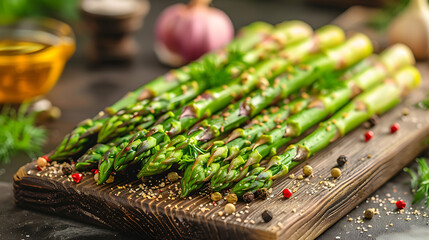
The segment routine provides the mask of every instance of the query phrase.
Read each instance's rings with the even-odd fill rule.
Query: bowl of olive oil
[[[69,25],[53,19],[42,18],[40,19],[28,19],[22,20],[6,25],[0,26],[0,103],[18,103],[30,100],[36,97],[46,94],[56,83],[62,72],[66,62],[74,52],[75,48],[75,41],[73,32]]]

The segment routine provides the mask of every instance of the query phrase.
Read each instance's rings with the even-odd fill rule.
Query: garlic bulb
[[[202,55],[208,52],[219,48],[231,41],[234,35],[234,31],[233,26],[228,16],[220,10],[209,6],[210,0],[191,0],[188,5],[182,4],[176,4],[169,7],[162,12],[156,23],[156,32],[155,51],[161,62],[171,66],[179,66],[197,59]]]
[[[411,49],[414,55],[418,59],[426,59],[429,55],[429,12],[427,0],[410,0],[408,7],[396,18],[394,20],[389,27],[388,32],[388,36],[390,44],[401,43],[408,45]]]

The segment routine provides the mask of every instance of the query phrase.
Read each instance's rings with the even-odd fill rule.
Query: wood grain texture
[[[36,169],[33,162],[24,166],[14,176],[15,203],[19,206],[51,213],[110,228],[135,234],[147,239],[287,239],[314,239],[370,195],[416,157],[427,145],[429,134],[429,111],[413,108],[414,103],[423,99],[429,90],[429,69],[421,65],[420,69],[424,78],[422,86],[398,106],[381,117],[373,129],[375,136],[370,142],[364,142],[363,135],[366,129],[360,127],[295,168],[291,172],[296,176],[302,174],[302,166],[307,163],[313,167],[314,177],[310,178],[308,183],[303,180],[293,180],[285,177],[276,181],[273,185],[272,196],[267,200],[256,200],[247,206],[243,203],[237,203],[237,212],[243,211],[240,215],[241,223],[234,214],[222,217],[217,214],[223,210],[225,203],[213,206],[208,198],[194,195],[192,199],[168,199],[168,185],[162,188],[163,199],[145,199],[139,195],[116,187],[129,184],[135,189],[141,182],[137,180],[128,182],[122,180],[109,185],[97,186],[90,175],[84,177],[81,183],[77,184],[60,177],[52,178],[29,175],[27,171]],[[330,170],[336,166],[336,158],[342,154],[347,155],[349,163],[342,168],[342,176],[334,182],[330,177]],[[298,189],[288,201],[282,197],[281,192],[285,187]],[[261,213],[267,209],[274,213],[274,219],[268,223],[262,222]],[[390,125],[396,122],[402,126],[396,134],[389,134]],[[324,189],[319,182],[325,179],[336,186]],[[403,107],[410,108],[410,114],[405,117],[401,116]],[[256,223],[244,222],[245,219],[254,221]],[[205,212],[201,211],[201,207],[209,209]],[[394,204],[386,207],[395,208]]]

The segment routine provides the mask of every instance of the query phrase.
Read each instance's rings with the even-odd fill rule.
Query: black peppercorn
[[[345,165],[348,161],[347,162],[347,157],[344,155],[340,155],[337,160],[337,163],[339,167],[341,167]]]
[[[273,215],[270,211],[266,210],[262,213],[262,218],[264,221],[266,223],[272,220],[273,219]]]
[[[254,195],[252,192],[246,192],[243,196],[243,201],[247,203],[249,203],[253,201],[255,196]]]
[[[377,124],[377,116],[372,116],[364,125],[367,129],[372,128]]]
[[[73,169],[71,165],[67,163],[63,163],[65,164],[62,164],[62,171],[64,175],[70,175],[72,173]]]
[[[263,200],[267,199],[269,195],[267,188],[260,188],[262,189],[258,189],[255,194],[255,198],[256,197]]]

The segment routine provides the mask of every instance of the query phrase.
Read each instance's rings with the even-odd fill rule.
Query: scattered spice
[[[273,216],[272,212],[268,211],[270,210],[265,210],[262,214],[262,218],[265,223],[266,223],[270,222],[273,218]]]
[[[74,173],[76,174],[72,174],[72,178],[74,182],[79,183],[81,180],[83,176],[81,173]]]
[[[397,210],[398,209],[404,209],[406,207],[406,203],[404,201],[400,200],[399,199],[396,203]]]
[[[238,200],[238,198],[236,194],[235,193],[231,193],[227,195],[226,200],[230,203],[236,203]]]
[[[177,172],[170,172],[169,174],[168,172],[167,179],[171,182],[176,182],[179,178],[179,176]]]
[[[260,188],[262,189],[258,189],[255,194],[255,198],[256,197],[263,200],[267,199],[269,195],[267,188]]]
[[[249,203],[253,201],[255,197],[253,193],[254,192],[249,192],[251,191],[247,192],[243,195],[243,201],[247,203]]]
[[[312,175],[312,167],[309,165],[305,165],[303,169],[303,174],[308,177],[308,176]]]
[[[343,167],[348,161],[346,156],[344,155],[340,155],[337,159],[337,163],[338,167]]]
[[[98,182],[99,178],[99,174],[100,175],[97,171],[97,173],[95,173],[94,177],[94,181],[97,182]]]
[[[282,191],[284,198],[289,199],[292,195],[292,193],[290,189],[286,188]]]
[[[235,212],[236,210],[236,208],[233,204],[229,203],[227,204],[226,204],[224,209],[227,214],[231,214]]]
[[[374,214],[374,208],[368,208],[367,210],[366,208],[364,215],[366,219],[372,219]]]
[[[373,132],[369,130],[370,131],[368,131],[364,134],[365,142],[367,142],[373,138],[374,134]]]
[[[113,183],[114,181],[114,176],[112,175],[110,175],[108,179],[106,181],[107,184]]]
[[[72,166],[68,163],[67,164],[66,162],[62,164],[62,171],[64,175],[69,175],[71,174],[73,170]]]
[[[392,134],[398,131],[400,127],[401,126],[397,123],[395,123],[390,127],[390,131]]]
[[[337,178],[341,176],[341,170],[338,168],[333,168],[331,171],[331,173],[332,177]]]
[[[43,168],[47,166],[47,160],[45,158],[41,157],[39,157],[36,162],[37,166],[41,168]]]
[[[211,194],[211,200],[215,202],[216,202],[222,199],[222,194],[218,192],[215,192]]]
[[[369,129],[370,128],[374,128],[372,127],[376,126],[377,122],[377,118],[376,116],[372,116],[364,125],[365,125],[365,127]]]

